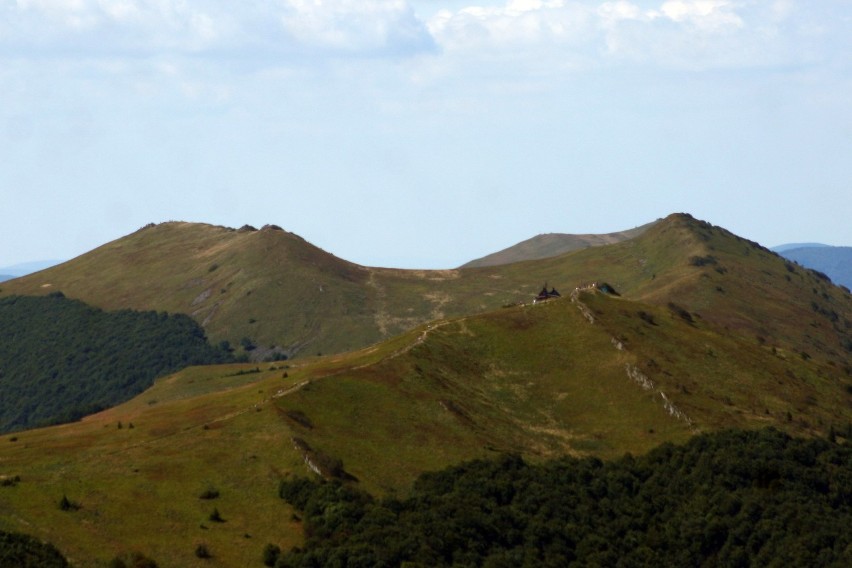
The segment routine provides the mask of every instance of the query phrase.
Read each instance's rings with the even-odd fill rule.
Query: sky
[[[613,0],[0,0],[0,267],[43,259],[69,259],[151,223],[179,220],[230,226],[276,224],[342,258],[365,265],[413,268],[450,268],[542,233],[605,233],[632,228],[675,212],[686,212],[768,246],[797,241],[852,246],[852,0]]]

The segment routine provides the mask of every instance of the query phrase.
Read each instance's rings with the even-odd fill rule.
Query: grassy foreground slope
[[[127,403],[72,424],[0,437],[0,478],[21,480],[0,488],[0,530],[28,533],[53,543],[78,566],[103,566],[116,555],[139,551],[165,566],[258,566],[264,544],[273,543],[285,550],[302,542],[302,528],[289,506],[276,497],[278,480],[295,475],[339,476],[377,494],[401,494],[419,474],[471,459],[515,451],[533,462],[558,455],[619,456],[626,452],[642,453],[665,441],[683,441],[700,432],[730,427],[752,428],[773,425],[792,434],[823,435],[852,421],[852,390],[842,371],[828,362],[794,356],[754,341],[745,343],[708,320],[668,308],[607,295],[590,289],[570,298],[534,305],[518,306],[469,317],[437,320],[362,351],[284,363],[195,367],[156,382],[153,388]],[[203,543],[214,559],[198,560],[193,551]],[[64,495],[81,508],[63,512],[58,504]],[[211,488],[220,494],[214,501],[199,498]],[[226,522],[210,520],[214,508]]]
[[[148,227],[62,265],[2,285],[2,294],[42,294],[56,289],[99,307],[168,310],[192,315],[214,341],[227,339],[235,346],[248,337],[263,351],[277,345],[290,355],[343,352],[386,339],[434,319],[469,315],[532,299],[545,281],[565,293],[590,282],[609,282],[626,298],[663,306],[673,303],[750,342],[759,342],[844,367],[852,348],[852,297],[843,289],[747,240],[685,214],[673,214],[652,226],[634,239],[548,258],[490,267],[435,271],[361,267],[337,258],[290,233],[270,226],[258,231],[184,223],[167,223]]]

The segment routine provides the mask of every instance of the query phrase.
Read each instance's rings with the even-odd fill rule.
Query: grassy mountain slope
[[[191,368],[163,380],[131,401],[77,423],[0,437],[0,479],[21,481],[0,485],[0,530],[29,533],[52,542],[78,566],[102,566],[116,555],[138,550],[166,566],[208,566],[193,554],[197,544],[206,544],[219,566],[256,566],[265,543],[276,543],[286,550],[302,541],[301,526],[274,491],[281,476],[321,473],[357,479],[360,486],[380,494],[400,493],[420,473],[472,458],[517,451],[532,461],[563,454],[615,457],[719,428],[773,425],[792,434],[821,435],[852,422],[852,371],[849,364],[852,297],[819,276],[727,231],[684,215],[672,215],[633,240],[510,265],[443,271],[415,271],[366,268],[347,263],[275,227],[253,232],[175,222],[147,228],[63,265],[3,285],[3,294],[60,291],[102,306],[152,308],[193,314],[215,339],[250,337],[263,347],[281,345],[305,356],[290,362]],[[527,303],[546,280],[563,292],[563,299],[535,305]],[[315,358],[308,354],[371,344],[359,351]],[[622,296],[604,295],[589,284],[608,281]],[[57,505],[64,494],[82,507],[64,512]],[[211,486],[221,493],[215,502],[198,498]],[[227,522],[209,520],[214,507]]]
[[[0,437],[0,478],[22,478],[16,485],[0,487],[0,530],[26,532],[50,541],[79,566],[99,566],[120,553],[138,550],[165,566],[207,566],[192,553],[198,544],[207,544],[218,566],[256,566],[265,543],[275,543],[285,550],[301,542],[301,526],[275,492],[282,475],[312,475],[309,468],[358,480],[358,485],[382,495],[402,492],[419,473],[478,457],[518,451],[532,461],[563,454],[610,457],[643,452],[664,441],[683,441],[698,432],[736,426],[748,428],[774,425],[793,434],[821,435],[852,420],[852,384],[841,369],[815,357],[808,359],[752,341],[744,341],[709,320],[658,305],[614,297],[589,289],[570,298],[432,322],[388,341],[357,352],[285,363],[190,368],[156,383],[153,388],[129,402],[76,423]],[[56,505],[64,494],[82,506],[77,511],[63,511]],[[209,487],[221,494],[213,501],[198,498]],[[227,522],[217,523],[208,518],[215,507]]]
[[[629,230],[605,234],[583,234],[579,235],[571,234],[553,233],[541,234],[502,250],[471,261],[461,266],[461,268],[471,268],[500,265],[529,260],[533,260],[551,257],[582,249],[613,244],[634,238],[640,235],[657,222],[653,222]]]
[[[687,215],[672,214],[632,240],[542,259],[488,267],[437,271],[366,268],[343,261],[286,232],[272,228],[256,231],[237,231],[205,225],[170,223],[149,227],[60,266],[4,284],[1,293],[36,294],[59,289],[67,295],[107,308],[126,307],[188,313],[202,323],[212,340],[228,339],[234,345],[246,336],[265,349],[276,344],[291,354],[334,353],[362,347],[434,319],[479,313],[509,304],[530,301],[545,281],[565,293],[590,282],[610,282],[624,297],[664,306],[672,302],[752,342],[761,342],[845,366],[851,346],[852,297],[845,291],[749,241]]]
[[[299,351],[318,341],[321,349],[337,351],[353,348],[359,344],[347,344],[346,336],[354,335],[361,344],[378,340],[380,336],[366,307],[370,304],[366,270],[328,254],[293,234],[271,227],[260,230],[240,230],[190,223],[166,223],[147,227],[57,267],[4,284],[3,290],[34,294],[60,290],[68,296],[108,309],[127,308],[187,313],[200,322],[213,339],[228,339],[236,346],[244,336],[257,341],[261,347],[284,346],[291,352]],[[329,328],[335,331],[335,338],[327,337]]]

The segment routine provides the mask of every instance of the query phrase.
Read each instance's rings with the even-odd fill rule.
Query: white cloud
[[[83,52],[89,57],[209,55],[215,61],[236,58],[278,65],[308,57],[401,57],[432,52],[452,66],[451,60],[527,60],[530,65],[549,66],[555,70],[630,61],[662,66],[695,67],[763,64],[782,52],[780,59],[792,57],[797,38],[821,38],[831,24],[822,17],[805,18],[797,27],[788,22],[820,10],[795,0],[611,0],[604,1],[550,0],[474,0],[465,6],[462,0],[244,0],[236,4],[233,0],[0,0],[0,57],[26,57],[33,52],[68,60]]]
[[[69,47],[104,53],[129,50],[153,52],[167,51],[216,52],[255,50],[304,54],[317,49],[339,53],[384,53],[395,54],[434,49],[425,27],[405,0],[248,0],[238,3],[219,0],[0,0],[0,13],[9,16],[0,22],[0,45],[12,45],[22,52],[35,45],[60,51]]]
[[[616,0],[594,4],[565,0],[508,0],[504,5],[470,6],[454,10],[441,10],[428,20],[429,29],[440,45],[453,50],[529,46],[538,44],[567,49],[597,50],[607,52],[624,43],[618,36],[621,24],[641,24],[644,28],[642,35],[646,41],[657,42],[655,35],[671,39],[671,29],[659,29],[664,24],[675,25],[674,30],[682,35],[698,32],[711,34],[744,28],[744,20],[737,11],[738,5],[725,0],[671,0],[645,7],[627,0]]]
[[[677,23],[688,23],[702,30],[721,30],[727,28],[741,28],[744,24],[743,20],[736,12],[732,2],[725,0],[670,0],[663,3],[660,8],[662,15]]]
[[[350,51],[379,51],[389,48],[396,51],[416,51],[431,48],[431,38],[408,4],[403,0],[290,0],[285,3],[284,13],[280,18],[284,29],[289,35],[305,45],[335,50]]]
[[[470,6],[456,11],[442,10],[429,20],[428,25],[430,31],[442,47],[457,49],[475,47],[507,47],[540,43],[578,43],[590,38],[593,10],[580,3],[561,0],[510,0],[503,6]]]
[[[615,22],[623,20],[635,20],[648,19],[648,15],[637,5],[625,0],[621,0],[614,2],[605,2],[598,8],[597,13],[604,22]]]
[[[174,86],[180,79],[193,87],[179,89],[188,94],[241,90],[242,72],[298,68],[310,73],[355,77],[336,63],[343,59],[366,66],[358,81],[400,81],[421,87],[457,81],[468,84],[491,82],[509,89],[547,88],[554,80],[579,70],[637,65],[673,69],[741,68],[751,66],[790,66],[814,60],[832,44],[850,45],[837,30],[843,25],[825,17],[826,11],[792,0],[596,0],[301,0],[161,0],[0,0],[0,66],[34,57],[61,60],[64,71],[94,85],[100,75],[113,85],[150,82],[152,74]],[[180,72],[172,75],[156,72],[160,63],[171,65]],[[335,59],[335,66],[312,65],[319,59]],[[116,63],[122,72],[103,71],[107,63]],[[836,55],[849,52],[834,48]]]

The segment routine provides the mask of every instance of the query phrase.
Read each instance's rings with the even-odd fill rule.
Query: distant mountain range
[[[36,261],[18,264],[0,268],[0,282],[27,275],[56,265],[63,261],[57,260],[44,260],[42,261]]]
[[[605,234],[569,234],[555,233],[541,234],[502,250],[471,261],[459,268],[470,268],[502,265],[516,262],[554,257],[565,253],[587,248],[613,244],[634,238],[642,234],[660,220],[628,230]]]
[[[830,245],[823,244],[819,243],[787,243],[789,244],[784,244],[773,247],[770,249],[775,252],[780,254],[787,251],[796,249],[805,248],[813,248],[830,247]]]
[[[830,277],[834,283],[852,288],[852,247],[842,246],[832,246],[815,243],[806,243],[802,244],[793,244],[781,245],[772,249],[784,257],[805,267],[820,271]]]

